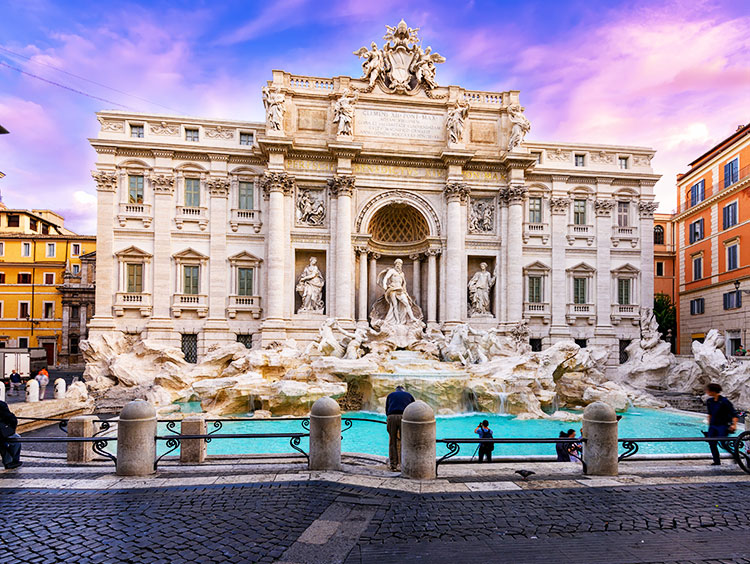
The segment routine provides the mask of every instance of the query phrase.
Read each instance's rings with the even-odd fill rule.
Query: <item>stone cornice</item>
[[[354,159],[362,151],[362,144],[343,142],[332,142],[328,144],[328,149],[338,158],[343,158]]]
[[[291,139],[283,138],[260,137],[257,140],[259,146],[263,152],[267,154],[274,153],[287,154],[289,150],[291,150],[293,146],[293,142]]]
[[[447,165],[455,165],[462,166],[468,162],[474,155],[474,153],[470,151],[443,151],[440,157],[443,163]]]
[[[209,160],[213,162],[213,161],[220,162],[227,162],[229,158],[229,154],[217,153],[208,153]]]
[[[333,196],[352,196],[355,185],[355,177],[351,175],[338,175],[328,180],[328,185]]]
[[[167,158],[172,159],[174,156],[174,151],[157,149],[153,149],[152,152],[153,156],[157,158]]]
[[[535,156],[520,154],[506,154],[503,159],[503,163],[507,169],[526,169],[533,168],[537,164]]]

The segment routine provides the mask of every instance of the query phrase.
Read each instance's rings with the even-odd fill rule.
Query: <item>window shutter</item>
[[[741,293],[742,292],[738,291],[736,293],[736,306],[737,308],[741,307]]]

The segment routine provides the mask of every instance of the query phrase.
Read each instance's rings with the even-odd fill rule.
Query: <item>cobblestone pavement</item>
[[[705,563],[750,562],[750,483],[719,483],[455,493],[413,493],[314,480],[265,483],[102,490],[0,489],[0,513],[3,521],[0,560],[6,564],[106,563],[113,562],[166,563],[278,562],[287,564],[320,563],[441,563],[501,562],[590,563],[600,562]]]

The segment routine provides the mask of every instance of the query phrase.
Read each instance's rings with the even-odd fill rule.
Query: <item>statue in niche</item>
[[[531,124],[524,114],[524,108],[518,104],[513,104],[508,107],[508,113],[510,121],[512,124],[508,145],[508,151],[512,151],[524,141],[525,136],[530,130]]]
[[[412,347],[419,347],[424,337],[423,331],[424,327],[422,311],[409,294],[406,287],[406,279],[403,269],[403,263],[402,259],[396,259],[393,266],[379,273],[377,277],[377,284],[384,290],[384,294],[373,305],[370,312],[371,325],[374,330],[369,345],[371,350],[416,349]]]
[[[297,313],[324,313],[324,303],[322,298],[322,294],[324,283],[324,279],[317,265],[317,258],[311,257],[309,261],[309,265],[304,269],[296,285],[296,290],[301,297],[302,303]]]
[[[264,107],[266,110],[266,120],[271,129],[277,131],[283,131],[283,125],[285,96],[279,89],[266,86],[262,89]]]
[[[464,102],[459,104],[448,112],[446,120],[446,126],[449,136],[450,143],[460,143],[463,137],[464,121],[468,113],[469,105]]]
[[[333,105],[333,114],[334,112],[333,122],[338,124],[337,135],[352,136],[352,126],[354,115],[354,105],[358,98],[357,92],[347,89],[344,93]]]
[[[414,314],[413,309],[414,303],[406,288],[406,279],[402,269],[403,263],[402,259],[395,259],[394,266],[380,273],[378,277],[378,284],[384,291],[384,296],[388,307],[388,311],[384,319],[384,323],[396,325],[405,325],[411,323],[420,323]]]
[[[375,42],[372,42],[370,50],[363,46],[353,54],[365,59],[362,64],[363,72],[362,79],[368,79],[371,89],[378,78],[385,69],[385,64],[384,53],[380,50]]]
[[[493,200],[472,200],[472,204],[470,208],[469,223],[469,231],[473,233],[488,233],[492,232],[494,225],[494,204]]]
[[[299,192],[296,207],[296,214],[298,223],[316,226],[323,225],[326,213],[322,191],[315,191],[317,194],[314,198],[309,189],[304,189]]]
[[[487,271],[487,263],[483,262],[480,265],[480,270],[476,272],[469,282],[468,286],[470,298],[470,315],[475,316],[490,316],[490,292],[497,278]]]

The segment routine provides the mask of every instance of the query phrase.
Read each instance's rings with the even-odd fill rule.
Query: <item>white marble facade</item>
[[[195,340],[199,358],[215,343],[238,340],[266,345],[287,339],[312,341],[325,318],[335,317],[343,328],[367,324],[371,305],[382,295],[376,276],[401,258],[408,288],[430,328],[446,328],[465,321],[479,327],[507,330],[524,317],[537,347],[572,337],[612,347],[611,364],[617,363],[618,341],[637,338],[640,308],[653,304],[653,186],[658,179],[650,165],[654,150],[643,147],[531,142],[517,91],[481,92],[436,85],[435,64],[445,59],[420,48],[410,29],[390,28],[387,45],[361,49],[365,78],[316,78],[275,71],[264,92],[266,123],[164,116],[108,111],[97,114],[102,130],[91,142],[97,153],[95,180],[98,192],[96,313],[90,333],[113,331],[136,332],[174,347]],[[473,311],[468,284],[483,263],[494,279],[480,312]],[[318,271],[306,295],[299,281],[312,259]],[[405,53],[421,62],[411,71],[397,68]]]

